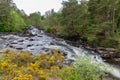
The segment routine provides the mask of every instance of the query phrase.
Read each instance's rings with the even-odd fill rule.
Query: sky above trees
[[[16,4],[19,9],[23,9],[24,10],[26,14],[28,14],[32,13],[36,11],[40,11],[42,15],[47,11],[53,9],[56,11],[57,11],[63,6],[61,4],[63,0],[12,0],[15,2],[13,3],[17,3]],[[66,0],[65,0],[63,1],[68,1]]]

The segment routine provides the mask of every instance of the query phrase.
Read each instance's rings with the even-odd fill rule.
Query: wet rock
[[[114,58],[113,60],[117,62],[120,62],[120,58]]]
[[[117,53],[113,52],[103,51],[98,51],[102,58],[107,59],[105,58],[109,58],[109,59],[117,57]]]
[[[47,49],[44,49],[45,52],[49,52],[50,50],[46,48]]]
[[[28,44],[27,47],[29,47],[33,46],[33,44]]]
[[[48,48],[43,48],[40,50],[46,52],[44,53],[48,53],[52,50]]]
[[[30,38],[29,41],[34,41],[35,39]]]
[[[112,77],[112,76],[107,74],[107,76],[103,76],[102,79],[103,80],[118,80],[116,78]]]
[[[18,40],[18,42],[23,42],[25,40]]]
[[[33,48],[31,49],[29,50],[36,50]]]
[[[118,57],[118,53],[116,53],[116,49],[112,48],[108,48],[100,47],[95,48],[88,46],[84,47],[90,50],[92,50],[100,54],[102,58],[106,59],[110,59],[113,58]]]
[[[108,51],[116,51],[116,49],[114,48],[104,48]]]
[[[9,47],[13,48],[14,46],[13,45],[9,45]]]
[[[13,42],[10,44],[17,44],[19,43]]]
[[[35,46],[43,46],[39,44],[38,44]]]
[[[19,47],[15,49],[21,50],[24,48],[21,47]]]
[[[0,38],[0,42],[1,41],[4,39]]]
[[[42,35],[38,35],[38,37],[44,37]]]
[[[24,34],[28,34],[30,36],[37,36],[40,31],[36,28],[33,26],[29,26],[27,30],[24,31]]]

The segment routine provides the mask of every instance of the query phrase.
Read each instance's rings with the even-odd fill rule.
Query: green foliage
[[[57,30],[56,27],[46,27],[45,30],[45,32],[53,34],[56,34]]]
[[[13,3],[13,1],[11,0],[4,0],[6,1],[3,0],[1,1],[0,2],[0,11],[1,9],[0,14],[0,31],[4,31],[2,32],[6,31],[10,32],[21,31],[26,27],[26,24],[20,14],[18,14],[18,11],[16,10],[18,10]],[[13,5],[15,6],[10,6]]]
[[[107,47],[118,48],[119,46],[119,42],[117,40],[113,39],[106,39],[102,41],[101,40],[100,46]]]
[[[95,46],[95,47],[99,46],[110,47],[115,47],[116,43],[119,41],[120,35],[120,16],[119,12],[120,6],[119,7],[120,1],[120,0],[115,0],[117,1],[111,0],[112,1],[106,0],[81,0],[80,3],[76,0],[69,0],[67,1],[63,1],[62,4],[63,6],[61,10],[57,13],[56,14],[53,10],[51,11],[46,12],[44,23],[47,28],[44,29],[47,29],[48,27],[47,26],[51,27],[55,26],[56,28],[57,34],[67,39],[74,40],[72,39],[76,40],[85,38],[89,44]],[[109,37],[115,37],[117,34],[117,39],[108,40]],[[112,41],[116,41],[112,43],[114,44],[109,43]],[[48,30],[48,32],[50,32],[50,28]],[[117,44],[116,48],[118,46]],[[109,45],[106,45],[107,44]]]
[[[27,18],[26,22],[28,25],[32,25],[37,27],[41,27],[42,25],[41,21],[42,23],[42,21],[40,12],[34,12],[36,13],[31,13]]]
[[[120,49],[119,48],[114,52],[120,53]]]
[[[69,68],[62,69],[58,74],[62,79],[63,80],[82,80],[81,77],[81,75],[73,70],[72,70],[68,67]],[[84,78],[82,79],[84,80]],[[71,71],[70,72],[70,70],[71,70]]]
[[[101,80],[102,75],[104,75],[104,73],[99,70],[98,67],[98,66],[102,64],[98,64],[94,62],[92,63],[90,58],[86,57],[78,57],[76,61],[74,63],[74,67],[73,68],[69,67],[66,69],[61,70],[60,73],[58,73],[62,79],[63,80]]]
[[[10,12],[10,21],[11,19],[10,23],[11,21],[10,27],[11,25],[10,30],[11,31],[13,32],[18,31],[22,31],[24,28],[25,30],[26,24],[24,20],[17,12],[13,10],[13,11]]]
[[[79,6],[80,8],[80,6],[77,1],[78,0],[68,0],[70,1],[65,1],[61,4],[63,4],[63,9],[61,15],[62,19],[60,19],[60,22],[62,26],[64,26],[63,32],[65,33],[63,34],[64,36],[70,38],[68,37],[73,38],[75,38],[72,36],[79,37],[78,26],[79,28],[79,17],[82,17],[78,13],[80,10]]]
[[[45,32],[50,33],[51,31],[50,27],[46,27],[45,30]]]
[[[0,55],[0,63],[2,63],[2,61],[6,60],[5,59],[3,55],[1,53]],[[3,72],[1,66],[0,69],[0,75],[3,75]],[[1,80],[1,76],[0,78]]]
[[[88,37],[87,41],[88,43],[89,44],[95,47],[100,45],[98,44],[100,43],[99,40],[94,37],[90,37],[92,36]]]
[[[82,78],[86,78],[88,80],[100,80],[102,76],[104,73],[99,70],[98,67],[98,66],[102,65],[101,64],[93,62],[91,62],[92,60],[88,57],[78,57],[75,63],[75,71],[81,72],[78,74],[83,74],[81,76]]]
[[[3,55],[0,55],[0,63],[3,59],[4,61],[4,59]]]
[[[0,3],[0,31],[5,31],[8,27],[9,29],[9,25],[10,23],[8,17],[9,19],[10,6],[12,0],[8,0],[8,1],[1,0]]]

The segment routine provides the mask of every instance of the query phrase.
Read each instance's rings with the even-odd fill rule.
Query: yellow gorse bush
[[[65,59],[62,53],[55,49],[50,52],[51,53],[45,54],[47,53],[41,53],[37,56],[30,54],[32,53],[21,51],[23,52],[17,53],[16,53],[10,50],[6,51],[1,57],[0,55],[0,80],[101,80],[101,78],[102,74],[98,72],[100,72],[97,68],[93,66],[93,64],[88,63],[89,59],[87,61],[82,58],[79,58],[81,59],[77,61],[68,66],[64,64]],[[81,65],[81,63],[85,63]],[[74,64],[76,63],[77,65]]]
[[[32,80],[32,75],[30,74],[19,74],[19,75],[13,78],[12,80]]]
[[[8,61],[3,61],[1,64],[1,69],[3,70],[7,68],[8,68],[9,64]]]
[[[4,53],[3,57],[6,59],[0,61],[1,62],[0,65],[0,69],[2,72],[2,74],[0,74],[0,79],[7,80],[36,80],[34,79],[41,80],[46,80],[49,75],[49,74],[58,75],[56,74],[57,72],[62,66],[65,59],[62,55],[62,54],[63,53],[59,52],[55,49],[54,51],[53,49],[50,53],[46,54],[45,53],[41,53],[37,56],[35,56],[28,52],[21,51],[20,53],[16,53],[10,50],[8,50]]]

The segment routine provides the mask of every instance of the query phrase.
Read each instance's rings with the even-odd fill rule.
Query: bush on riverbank
[[[104,73],[99,70],[98,67],[99,64],[93,63],[91,65],[91,61],[90,58],[86,57],[78,57],[74,63],[74,66],[73,64],[74,67],[71,67],[67,68],[69,70],[66,70],[66,68],[62,68],[64,69],[60,70],[59,76],[63,79],[61,80],[101,80],[102,79],[102,75],[104,75]]]
[[[41,53],[40,55],[36,56],[35,56],[28,52],[21,52],[16,54],[16,53],[10,50],[9,50],[4,53],[5,54],[0,55],[0,80],[101,80],[101,78],[100,78],[102,75],[98,68],[97,68],[92,64],[90,63],[89,59],[86,59],[80,58],[74,63],[69,66],[65,66],[64,64],[65,60],[65,58],[66,57],[62,56],[62,53],[55,50],[52,51],[48,54]]]

